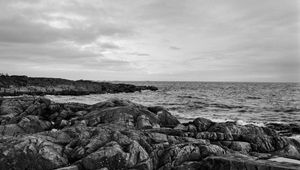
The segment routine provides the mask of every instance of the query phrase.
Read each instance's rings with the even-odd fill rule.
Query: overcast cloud
[[[75,79],[114,80],[161,80],[170,81],[174,80],[189,81],[299,81],[300,70],[299,41],[299,32],[300,28],[299,11],[300,6],[298,0],[141,0],[12,0],[0,0],[0,72],[12,74],[23,74],[31,76],[56,77]]]

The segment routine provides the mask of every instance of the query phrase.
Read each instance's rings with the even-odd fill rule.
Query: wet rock
[[[193,123],[196,127],[199,132],[205,131],[208,130],[209,127],[214,124],[211,120],[203,118],[196,118],[193,122]]]
[[[156,114],[161,111],[167,110],[163,107],[161,106],[151,106],[153,107],[148,107],[147,109],[152,112]]]
[[[177,118],[172,115],[168,112],[164,110],[162,111],[160,111],[156,114],[158,115],[159,123],[162,127],[168,127],[173,128],[180,123],[177,119]]]

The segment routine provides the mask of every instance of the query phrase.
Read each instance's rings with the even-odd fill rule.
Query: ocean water
[[[118,98],[125,99],[148,106],[162,106],[166,108],[181,121],[184,122],[200,117],[204,117],[216,121],[239,121],[247,123],[263,124],[269,122],[300,123],[300,83],[244,83],[200,82],[121,82],[139,85],[154,85],[160,89],[157,91],[147,91],[131,93],[107,94],[101,94],[81,96],[54,96],[48,95],[47,97],[57,102],[77,102],[89,104],[93,104],[99,102],[112,98]]]

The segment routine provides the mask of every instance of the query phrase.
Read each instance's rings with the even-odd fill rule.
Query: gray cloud
[[[180,50],[181,48],[174,46],[170,46],[169,48],[173,50]]]
[[[142,56],[150,56],[150,54],[144,53],[134,52],[130,52],[132,53],[128,53],[129,55]]]
[[[123,0],[102,1],[94,0],[87,1],[81,0],[70,1],[66,0],[60,1],[34,0],[26,1],[16,0],[8,1],[0,0],[0,72],[7,72],[15,74],[28,74],[32,75],[77,78],[84,76],[90,79],[167,80],[256,81],[298,81],[297,75],[300,71],[299,44],[299,3],[295,0],[263,0],[241,0],[213,1],[175,0],[169,1],[153,0],[141,1]]]

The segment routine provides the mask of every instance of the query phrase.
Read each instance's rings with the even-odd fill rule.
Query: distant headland
[[[30,95],[85,95],[92,94],[115,93],[119,93],[123,92],[127,93],[145,90],[150,90],[154,91],[158,90],[157,87],[151,86],[137,86],[129,84],[124,84],[120,83],[116,84],[107,82],[99,82],[87,80],[79,80],[75,81],[66,79],[58,78],[33,77],[29,77],[24,75],[14,75],[0,74],[0,96],[15,96],[27,94]]]

